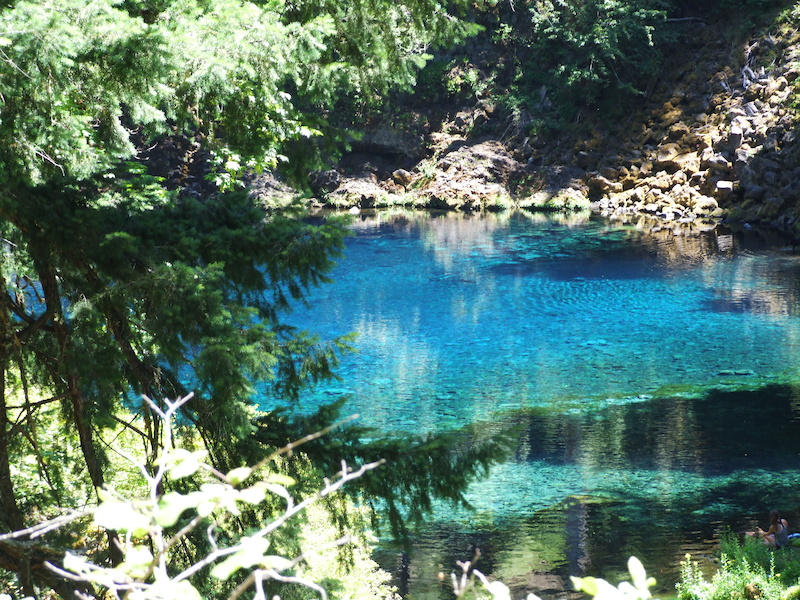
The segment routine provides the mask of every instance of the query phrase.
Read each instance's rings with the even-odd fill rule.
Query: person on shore
[[[761,538],[763,543],[773,548],[782,548],[789,545],[789,537],[788,522],[782,518],[778,510],[772,510],[770,513],[770,527],[766,532],[759,527],[757,527],[755,532],[748,532],[749,535]]]

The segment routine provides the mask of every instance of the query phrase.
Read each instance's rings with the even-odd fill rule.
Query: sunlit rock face
[[[730,53],[710,44],[694,51],[699,59],[687,66],[684,55],[676,59],[681,75],[675,77],[662,105],[641,116],[619,144],[624,149],[615,148],[596,162],[596,170],[586,176],[595,193],[594,198],[603,214],[620,217],[643,213],[667,221],[708,229],[723,220],[793,230],[800,214],[797,207],[800,173],[795,110],[792,106],[793,82],[798,78],[797,63],[800,52],[796,31],[762,33],[741,47],[744,67],[732,69]],[[608,182],[598,186],[600,173]]]

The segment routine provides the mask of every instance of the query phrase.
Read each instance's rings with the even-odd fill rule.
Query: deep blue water
[[[386,548],[380,556],[410,598],[448,598],[435,576],[482,548],[481,568],[511,584],[517,597],[528,591],[551,597],[565,596],[569,575],[593,574],[613,579],[634,553],[659,580],[661,594],[669,594],[686,551],[710,565],[719,533],[763,524],[770,508],[781,507],[800,530],[800,492],[794,489],[800,466],[800,256],[757,236],[715,232],[686,236],[664,231],[652,234],[587,216],[549,218],[518,213],[485,216],[409,214],[362,216],[355,221],[345,256],[333,274],[334,283],[314,291],[309,309],[298,307],[290,322],[328,338],[356,331],[358,352],[345,358],[338,372],[342,380],[306,393],[300,404],[308,409],[347,394],[347,412],[360,414],[360,423],[384,431],[439,432],[478,422],[484,431],[520,430],[515,455],[470,492],[475,512],[455,512],[444,506],[418,534],[410,556]]]

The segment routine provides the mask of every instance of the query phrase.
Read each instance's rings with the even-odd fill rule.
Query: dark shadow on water
[[[562,500],[548,507],[487,520],[486,514],[467,527],[463,521],[437,522],[422,530],[408,565],[408,586],[413,598],[450,598],[447,585],[433,582],[436,575],[426,564],[440,565],[447,575],[459,560],[469,560],[477,547],[482,551],[480,569],[495,574],[512,588],[514,598],[532,592],[545,599],[571,597],[570,575],[600,576],[616,582],[625,577],[628,556],[638,556],[658,582],[655,593],[672,597],[682,561],[687,552],[710,573],[716,568],[718,539],[725,532],[740,533],[758,524],[765,528],[768,510],[778,507],[788,517],[792,531],[800,531],[800,494],[795,481],[800,464],[800,387],[773,385],[754,391],[711,390],[702,399],[666,398],[613,406],[580,414],[563,414],[553,410],[519,411],[502,415],[493,426],[523,426],[514,461],[531,469],[579,468],[586,476],[573,490],[565,489]],[[529,491],[526,480],[516,482],[517,489]]]
[[[797,316],[800,303],[800,282],[798,282],[798,271],[795,269],[787,273],[775,272],[766,274],[765,280],[781,280],[786,287],[779,292],[760,289],[740,289],[714,290],[715,297],[704,301],[701,306],[702,310],[718,313],[776,315]]]
[[[591,280],[595,279],[612,280],[648,279],[665,277],[669,273],[660,266],[657,257],[633,258],[627,255],[617,257],[605,256],[601,259],[593,262],[589,257],[567,258],[556,260],[549,259],[545,261],[523,261],[503,263],[491,266],[491,271],[496,275],[520,277],[543,276],[556,281]]]
[[[531,441],[518,451],[518,460],[543,460],[559,464],[584,461],[628,469],[686,470],[711,476],[752,468],[775,468],[800,466],[800,387],[772,385],[753,391],[710,390],[704,399],[664,398],[612,406],[597,413],[564,415],[539,411],[517,418],[525,420],[526,438]]]
[[[719,313],[743,314],[747,313],[764,314],[770,314],[769,304],[757,298],[744,297],[746,298],[716,298],[704,301],[701,306],[703,310]]]

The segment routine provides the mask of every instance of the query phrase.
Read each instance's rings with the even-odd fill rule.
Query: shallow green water
[[[480,546],[482,567],[512,585],[518,596],[529,590],[544,596],[563,596],[569,575],[592,574],[613,577],[635,553],[660,580],[660,592],[669,593],[684,553],[710,558],[715,537],[726,528],[744,529],[775,505],[794,516],[800,432],[800,356],[800,257],[755,236],[649,234],[578,216],[566,222],[519,214],[482,217],[459,215],[407,215],[359,218],[333,283],[313,293],[311,310],[297,310],[292,321],[325,337],[356,331],[358,353],[345,359],[339,372],[343,381],[309,392],[301,402],[308,408],[347,394],[347,411],[360,414],[360,423],[386,431],[429,432],[480,422],[484,431],[520,431],[515,455],[470,492],[475,513],[454,513],[444,506],[418,535],[410,557],[385,549],[383,561],[396,572],[402,589],[411,598],[448,597],[435,578],[439,567],[448,571]]]

